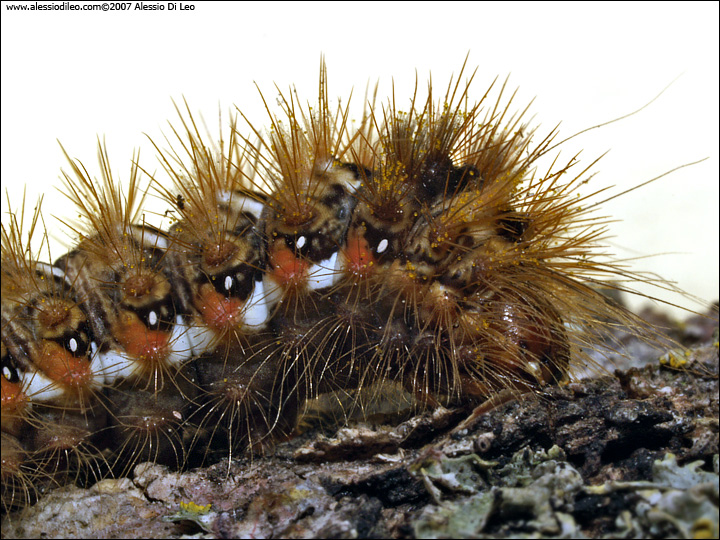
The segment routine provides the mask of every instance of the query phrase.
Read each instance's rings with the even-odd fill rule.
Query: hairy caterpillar
[[[317,105],[304,107],[293,95],[281,96],[278,114],[268,108],[271,128],[243,136],[234,121],[230,139],[217,148],[204,140],[191,115],[185,116],[166,150],[156,146],[174,185],[154,184],[174,210],[178,220],[165,232],[143,222],[143,191],[138,183],[140,169],[134,157],[128,188],[121,188],[113,176],[104,146],[99,144],[100,182],[74,161],[64,189],[81,215],[81,224],[69,224],[81,241],[60,259],[38,262],[22,239],[22,225],[15,218],[3,231],[3,487],[3,504],[7,509],[27,504],[42,481],[60,484],[89,468],[95,476],[125,473],[132,464],[149,459],[178,466],[196,463],[213,454],[261,449],[293,431],[305,402],[335,391],[359,391],[351,407],[370,408],[387,381],[413,396],[417,407],[475,405],[501,392],[535,392],[568,379],[570,362],[586,363],[581,354],[611,325],[621,323],[652,340],[655,330],[596,290],[614,279],[647,279],[594,257],[604,222],[591,216],[592,196],[575,196],[587,170],[574,171],[574,159],[543,174],[532,171],[537,159],[552,149],[553,132],[534,143],[533,134],[501,95],[494,104],[472,103],[461,72],[438,101],[431,90],[425,103],[414,93],[407,113],[401,104],[372,102],[356,129],[350,125],[348,107],[331,108],[323,65]],[[53,439],[59,447],[48,450],[45,439]]]

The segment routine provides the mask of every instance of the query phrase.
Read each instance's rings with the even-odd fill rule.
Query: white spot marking
[[[30,397],[31,401],[42,402],[49,402],[64,395],[64,390],[46,376],[37,371],[35,372],[26,372],[21,375],[22,387],[27,395]]]
[[[297,249],[300,249],[304,247],[306,243],[306,238],[305,236],[301,236],[297,239],[296,244]]]
[[[268,307],[268,302],[263,281],[255,282],[252,294],[246,304],[246,308],[243,319],[242,329],[248,331],[260,330],[264,328],[268,322],[270,313]]]
[[[388,245],[388,240],[386,239],[382,239],[377,248],[377,253],[380,254],[384,252],[387,249]]]
[[[96,354],[97,350],[97,345],[92,341],[91,346],[93,352],[93,356],[91,360],[90,370],[93,375],[93,379],[92,384],[94,388],[100,388],[106,381],[106,368],[103,362],[102,355]]]
[[[178,315],[176,318],[176,323],[173,327],[169,342],[169,350],[166,359],[167,365],[181,364],[193,357],[193,349],[189,333],[189,327],[184,322],[182,316]],[[199,354],[206,351],[200,351]]]
[[[190,351],[187,354],[198,356],[212,350],[214,342],[217,336],[205,325],[199,317],[196,319],[199,324],[193,324],[193,321],[188,322],[179,314],[176,319],[176,324],[173,330],[172,341],[173,339],[173,349],[177,351]],[[176,338],[176,329],[178,333]]]
[[[272,277],[271,273],[266,272],[263,277],[263,286],[266,293],[266,302],[269,307],[275,306],[282,298],[283,294],[283,289],[280,283]]]
[[[237,197],[233,202],[233,206],[239,206],[239,211],[250,213],[258,221],[264,209],[264,204],[248,197],[242,197]]]
[[[64,271],[59,268],[54,267],[46,263],[40,263],[40,261],[37,265],[37,269],[43,273],[47,276],[53,276],[58,278],[65,281],[66,277]]]
[[[264,208],[264,204],[252,198],[246,196],[238,192],[231,192],[227,190],[220,190],[217,195],[217,202],[220,204],[225,204],[234,211],[239,213],[244,212],[250,213],[256,220],[259,220]]]
[[[78,345],[76,340],[75,338],[71,338],[69,342],[69,348],[72,353],[76,353],[78,349]]]
[[[334,285],[341,277],[340,273],[335,270],[338,263],[338,252],[334,252],[329,259],[322,261],[318,264],[314,264],[310,267],[308,275],[308,287],[312,290],[319,290]]]
[[[132,228],[133,237],[145,247],[152,248],[158,248],[164,250],[168,250],[168,242],[166,237],[158,232],[153,231],[140,225],[133,225]]]
[[[108,384],[112,384],[118,380],[132,377],[135,372],[141,370],[141,365],[123,351],[117,350],[112,350],[100,354],[102,363],[105,367],[106,371],[105,379]]]

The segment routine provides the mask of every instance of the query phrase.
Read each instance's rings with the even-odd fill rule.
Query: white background
[[[520,109],[535,97],[531,113],[546,131],[561,121],[562,137],[623,115],[646,104],[676,77],[681,76],[657,101],[635,116],[576,138],[563,148],[564,159],[583,148],[582,161],[589,162],[610,149],[595,169],[594,188],[617,185],[611,193],[622,191],[675,167],[706,157],[706,162],[682,170],[603,206],[606,214],[624,220],[614,228],[610,249],[620,257],[641,257],[635,268],[654,271],[709,302],[718,296],[718,3],[571,4],[567,3],[496,4],[492,3],[184,3],[196,7],[191,11],[7,11],[8,2],[2,2],[2,185],[17,210],[25,188],[29,202],[45,193],[44,214],[73,218],[74,212],[56,190],[60,168],[68,169],[56,140],[96,174],[96,136],[106,137],[114,170],[126,179],[133,148],[142,147],[141,161],[150,171],[159,167],[144,132],[157,139],[175,116],[171,99],[186,99],[214,130],[220,105],[224,115],[236,104],[256,125],[266,123],[255,81],[274,104],[274,82],[284,89],[293,83],[304,98],[316,100],[319,59],[324,52],[328,64],[331,96],[347,96],[354,86],[354,101],[359,109],[367,80],[381,80],[381,95],[387,95],[394,78],[397,97],[410,97],[416,73],[423,87],[431,71],[438,96],[470,52],[469,66],[479,68],[473,87],[477,100],[495,76],[510,76],[510,86],[520,88],[515,104]],[[46,217],[53,237],[64,240],[56,221]],[[664,298],[698,309],[696,305],[654,290]],[[7,222],[7,201],[2,197],[3,223]]]

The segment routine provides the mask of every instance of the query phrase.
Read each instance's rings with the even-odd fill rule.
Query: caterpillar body
[[[416,408],[476,405],[499,393],[526,394],[569,380],[571,365],[591,362],[586,351],[613,325],[621,324],[652,340],[656,330],[599,292],[600,285],[622,290],[613,280],[648,280],[615,262],[601,262],[597,257],[604,221],[592,216],[594,197],[577,195],[590,167],[580,170],[574,159],[543,174],[534,169],[538,159],[552,150],[555,131],[533,144],[534,133],[503,99],[505,84],[496,102],[485,109],[486,97],[470,105],[470,81],[461,84],[464,67],[442,97],[419,102],[417,88],[405,113],[394,99],[383,105],[372,99],[357,129],[350,122],[349,106],[330,107],[325,69],[322,64],[317,105],[303,107],[294,95],[281,95],[278,114],[268,108],[270,128],[242,136],[235,118],[229,139],[218,146],[206,142],[189,111],[164,148],[155,145],[173,184],[152,181],[178,219],[164,231],[145,223],[139,156],[134,156],[127,188],[114,179],[104,145],[98,142],[101,179],[96,181],[79,162],[70,160],[64,191],[81,215],[80,222],[65,224],[81,239],[65,256],[44,262],[30,248],[30,236],[42,234],[39,202],[25,241],[22,204],[2,231],[2,498],[5,512],[29,504],[49,486],[126,473],[134,464],[148,460],[180,467],[246,451],[258,452],[294,431],[307,401],[334,392],[354,392],[351,408],[368,411],[389,385],[412,396]]]

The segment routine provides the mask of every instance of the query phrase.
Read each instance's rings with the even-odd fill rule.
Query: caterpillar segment
[[[463,71],[455,82],[450,83],[443,99],[435,103],[431,87],[422,110],[416,111],[417,87],[407,112],[400,111],[394,100],[384,108],[382,118],[373,118],[380,134],[367,163],[373,167],[357,194],[358,202],[348,234],[348,242],[356,242],[366,268],[382,277],[371,301],[384,322],[372,340],[379,344],[370,362],[376,375],[398,381],[423,404],[433,406],[483,400],[500,389],[532,390],[566,378],[570,346],[561,316],[542,295],[504,296],[503,271],[522,262],[521,244],[533,218],[520,208],[524,202],[517,194],[531,164],[548,148],[550,137],[532,152],[527,152],[529,138],[520,127],[521,114],[510,119],[509,129],[499,130],[510,104],[502,104],[502,90],[496,104],[482,117],[483,100],[471,106],[466,102],[472,77],[463,85],[460,80]],[[356,262],[347,268],[359,268]]]
[[[466,135],[476,115],[479,104],[468,110],[451,110],[433,102],[432,92],[420,113],[416,110],[417,87],[407,112],[401,112],[394,100],[382,109],[382,113],[373,112],[365,123],[368,127],[351,150],[361,165],[362,182],[355,195],[358,201],[349,227],[342,266],[346,280],[354,285],[346,301],[347,305],[372,305],[373,317],[383,322],[368,325],[370,329],[367,342],[379,344],[363,361],[363,380],[402,380],[415,346],[417,324],[408,317],[415,309],[421,290],[416,279],[417,271],[406,258],[408,236],[430,201],[447,192],[452,193],[470,172],[454,166],[450,155]],[[467,89],[451,83],[445,100],[465,100]]]
[[[71,290],[61,270],[35,260],[30,244],[34,236],[42,234],[41,243],[45,244],[46,234],[40,230],[40,200],[33,213],[26,241],[21,237],[25,210],[23,204],[20,221],[15,213],[8,226],[2,229],[2,295],[4,341],[16,359],[26,358],[22,370],[29,378],[24,382],[36,401],[55,402],[69,407],[82,406],[104,385],[105,369],[100,358],[92,353],[87,316],[74,299]]]
[[[246,139],[246,145],[253,153],[256,173],[255,182],[260,186],[266,186],[267,200],[262,219],[268,245],[267,268],[264,279],[269,304],[277,310],[300,315],[312,311],[312,292],[330,288],[339,281],[339,255],[355,205],[354,193],[361,182],[358,166],[349,162],[349,148],[354,140],[349,132],[348,107],[339,106],[333,113],[328,102],[326,67],[322,63],[317,107],[302,108],[294,96],[280,95],[282,115],[272,114],[263,96],[271,127],[267,134],[252,128],[260,142],[252,143]]]
[[[100,464],[100,453],[96,451],[95,445],[106,422],[106,410],[102,400],[101,389],[80,384],[79,377],[71,378],[71,385],[67,382],[68,374],[78,370],[77,365],[84,365],[83,374],[91,363],[88,359],[71,356],[76,350],[64,349],[58,354],[48,354],[44,343],[48,338],[38,339],[23,325],[18,323],[18,319],[10,320],[3,314],[3,432],[19,438],[28,449],[34,450],[33,460],[46,463],[45,473],[76,475],[78,468],[88,467],[94,471]],[[55,459],[58,454],[65,454],[64,459]],[[68,356],[72,361],[68,365]]]
[[[183,128],[179,131],[172,127],[174,138],[168,141],[170,150],[158,150],[163,165],[174,183],[169,190],[156,181],[156,188],[171,204],[178,198],[184,202],[178,210],[180,218],[168,231],[174,246],[165,256],[181,308],[189,315],[186,323],[194,356],[199,356],[223,347],[242,346],[247,337],[266,329],[269,318],[268,302],[262,278],[265,267],[266,247],[259,222],[265,207],[265,195],[259,190],[253,191],[246,154],[239,144],[235,119],[231,122],[230,137],[226,144],[222,137],[219,149],[205,142],[189,110],[186,117],[177,109]]]
[[[168,140],[169,150],[159,150],[162,164],[174,182],[169,190],[156,181],[156,188],[169,203],[180,199],[184,203],[178,209],[179,220],[168,231],[174,246],[166,255],[176,296],[187,315],[186,323],[192,344],[199,385],[204,391],[199,405],[188,420],[194,431],[191,444],[196,460],[208,460],[213,454],[212,448],[222,448],[225,455],[253,447],[258,451],[272,440],[271,432],[281,432],[276,427],[276,385],[289,384],[291,373],[284,377],[276,361],[260,353],[272,340],[269,330],[270,308],[263,278],[267,250],[261,218],[266,206],[266,195],[253,183],[252,166],[237,134],[236,118],[231,121],[229,140],[221,137],[219,146],[206,143],[189,109],[186,116],[178,110],[182,129],[172,128],[173,138]]]
[[[359,135],[350,132],[348,106],[331,109],[328,97],[326,70],[322,62],[317,105],[302,107],[291,91],[289,97],[280,94],[281,114],[274,115],[263,98],[269,117],[270,127],[267,133],[251,127],[257,143],[243,137],[244,144],[252,157],[253,183],[266,194],[264,210],[260,220],[263,235],[267,243],[267,261],[263,279],[270,313],[270,342],[262,349],[270,352],[270,362],[276,364],[284,375],[273,383],[273,390],[283,404],[273,422],[283,430],[295,423],[296,409],[307,401],[327,391],[357,387],[367,374],[359,358],[369,346],[362,329],[368,325],[365,315],[373,312],[357,302],[349,303],[344,300],[348,295],[342,267],[347,245],[346,234],[356,203],[355,195],[367,173],[363,166],[353,163],[350,149]]]
[[[258,442],[268,442],[268,433],[279,434],[288,433],[293,429],[298,406],[312,390],[313,382],[308,364],[314,360],[311,351],[314,347],[303,345],[297,350],[284,338],[294,332],[290,329],[276,337],[286,310],[275,309],[271,327],[258,333],[238,332],[232,345],[218,349],[198,362],[198,370],[209,397],[202,412],[206,415],[199,422],[201,426],[214,426],[213,432],[222,431],[221,437],[242,442],[245,436],[253,448],[258,448]],[[314,264],[288,248],[294,246],[288,230],[282,230],[289,243],[271,245],[265,264],[265,255],[253,268],[282,278],[256,285],[255,290],[265,291],[265,296],[254,294],[265,300],[268,310],[278,303],[278,293],[304,301],[314,288],[324,288],[322,273],[335,263],[338,247],[337,233],[332,234],[330,246],[321,246],[310,255],[319,261]],[[222,194],[202,197],[202,201],[216,201],[205,215],[218,214],[218,208],[227,216],[230,210],[239,208],[247,215],[248,188],[242,182],[232,181],[218,187],[210,181],[217,178],[233,179],[245,166],[235,166],[232,175],[210,164],[218,163],[205,149],[195,127],[192,131],[184,124],[193,148],[201,148],[201,152],[193,151],[190,161],[193,165],[180,174],[173,174],[179,181],[192,176],[205,193]],[[259,200],[265,207],[261,216],[254,215],[255,222],[244,228],[226,226],[219,234],[226,234],[228,229],[250,234],[254,246],[259,233],[264,249],[270,219],[284,219],[268,210],[283,200],[275,195],[284,188],[272,191],[265,184],[280,186],[283,180],[275,176],[261,176],[257,171],[280,170],[281,166],[259,165],[263,157],[256,154],[252,166],[254,173],[250,178],[252,187],[250,199],[254,208]],[[319,182],[325,182],[328,175],[340,179],[337,183],[346,182],[341,177],[355,173],[349,165],[342,172],[326,170],[326,165],[312,173],[316,178],[307,181],[316,193],[328,193],[315,201],[325,214],[310,226],[309,232],[313,237],[305,247],[306,237],[299,233],[297,240],[298,249],[316,247],[330,229],[337,228],[336,218],[329,214],[332,205],[343,199],[346,206],[349,200],[342,186],[323,187]],[[346,219],[350,212],[346,207],[339,217]],[[311,321],[303,320],[304,327],[313,328],[311,314]],[[183,198],[192,200],[192,195],[186,190]],[[223,164],[233,162],[223,154]],[[321,257],[327,253],[330,260],[329,264]],[[267,292],[269,288],[275,291],[275,295]],[[214,419],[226,419],[217,424]],[[232,205],[225,202],[232,197]],[[207,220],[202,228],[207,230]],[[257,224],[257,230],[249,229]],[[264,189],[266,194],[257,193]]]
[[[82,221],[69,227],[81,238],[76,247],[54,263],[72,284],[78,302],[88,314],[90,326],[106,370],[106,394],[109,411],[107,436],[114,439],[114,468],[122,473],[137,462],[150,459],[180,467],[184,461],[184,452],[177,439],[182,439],[182,425],[197,393],[192,347],[183,311],[176,302],[165,254],[172,248],[168,235],[144,223],[142,207],[146,192],[140,190],[137,156],[134,157],[127,188],[123,190],[113,178],[105,147],[98,142],[98,156],[102,181],[94,181],[81,163],[68,159],[73,175],[64,172],[66,194],[79,210]]]
[[[86,316],[74,300],[62,276],[49,265],[36,262],[30,247],[34,234],[42,234],[42,244],[46,242],[46,233],[40,230],[40,201],[32,215],[27,241],[21,237],[25,205],[2,230],[2,386],[3,478],[3,505],[5,509],[30,503],[39,490],[91,473],[97,479],[102,473],[102,458],[95,445],[99,432],[105,424],[105,411],[99,400],[104,382],[103,368],[96,355],[92,355]]]

